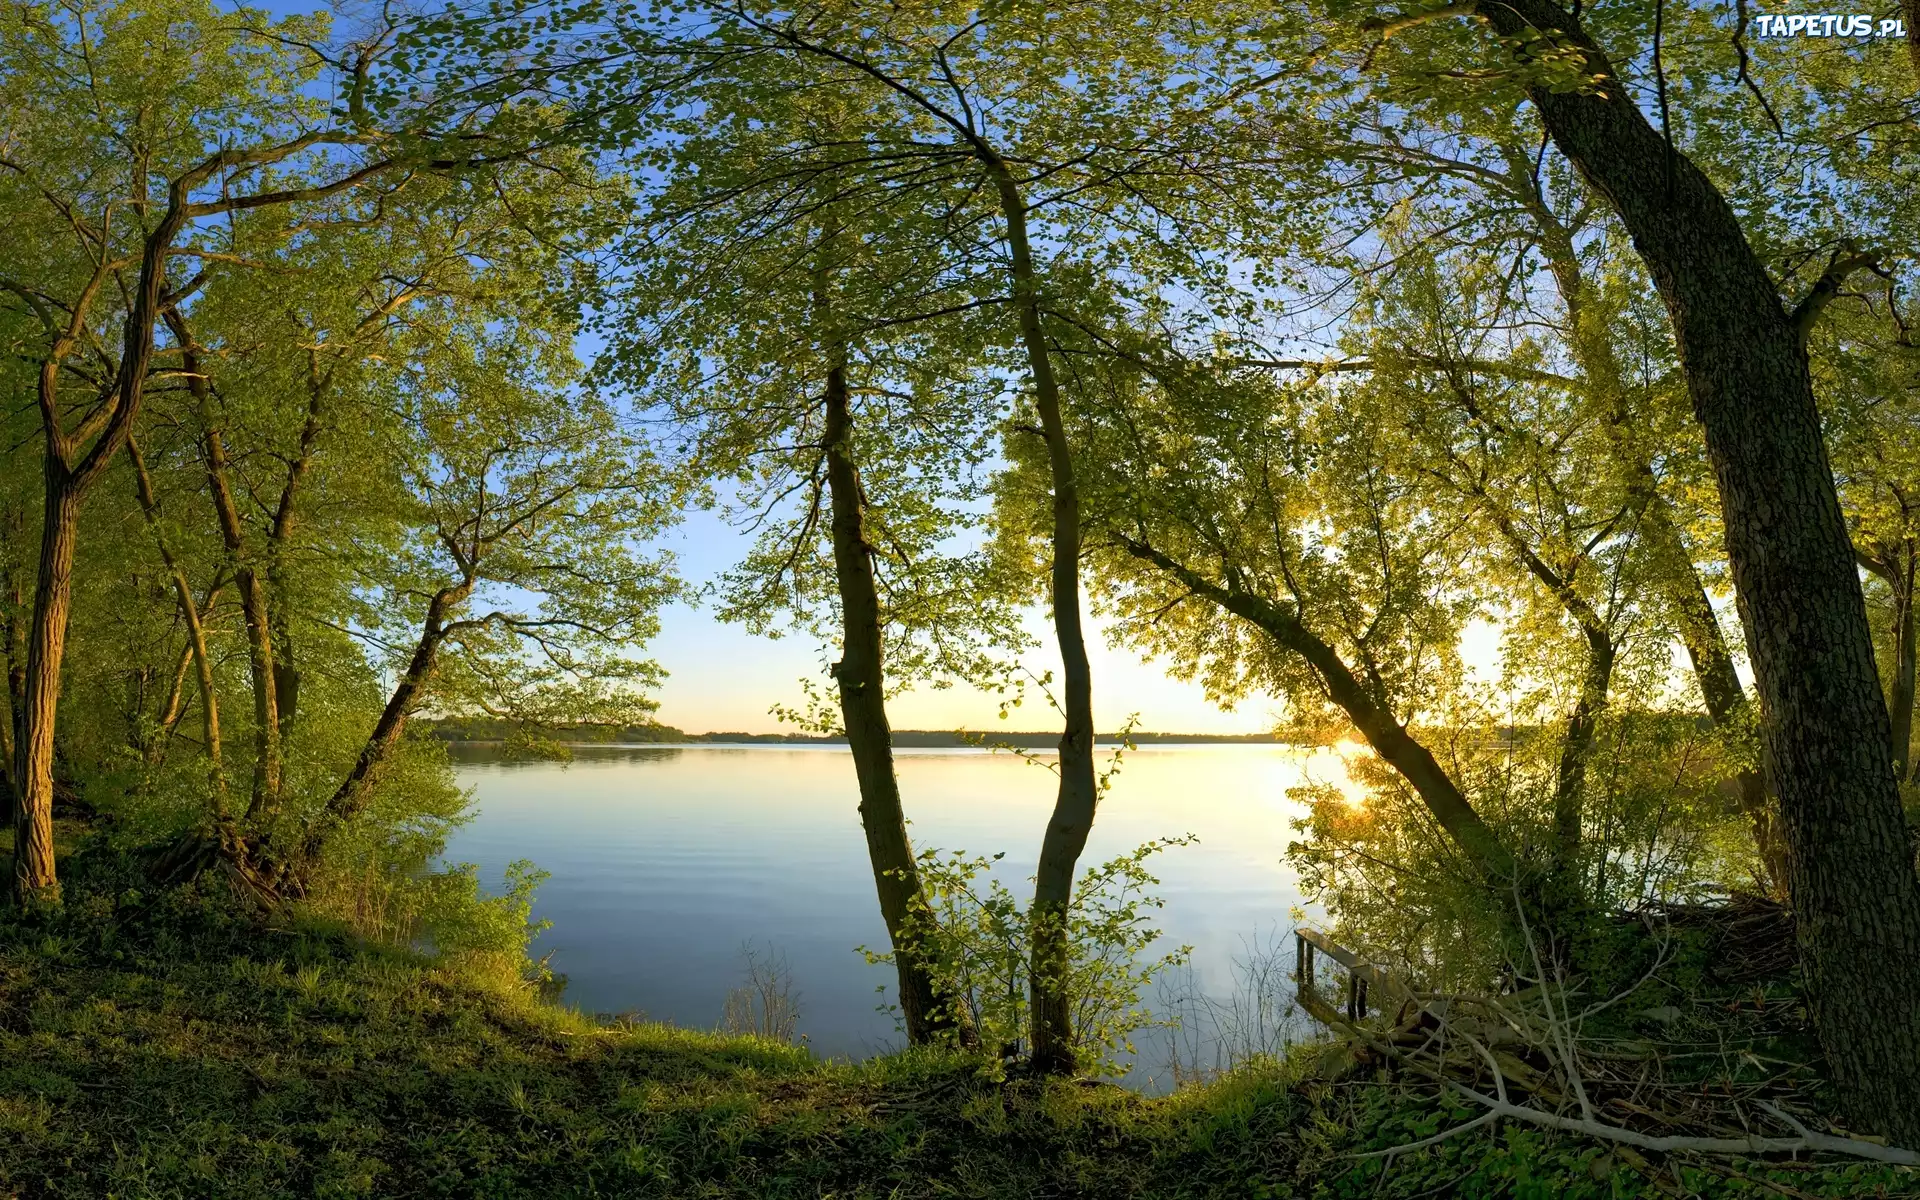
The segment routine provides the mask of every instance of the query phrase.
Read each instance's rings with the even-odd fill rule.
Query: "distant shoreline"
[[[689,733],[670,726],[633,726],[622,728],[581,727],[543,730],[542,736],[555,742],[583,745],[634,746],[688,745],[847,745],[845,735],[753,734],[736,731]],[[965,748],[973,746],[1010,746],[1023,749],[1054,748],[1060,739],[1059,731],[975,731],[896,730],[891,737],[895,748]],[[1205,734],[1136,732],[1127,736],[1135,745],[1182,744],[1310,745],[1322,740],[1302,734]],[[478,744],[511,740],[515,731],[502,721],[457,718],[415,722],[420,731],[445,742]],[[1123,740],[1118,733],[1096,734],[1096,745],[1119,745]]]

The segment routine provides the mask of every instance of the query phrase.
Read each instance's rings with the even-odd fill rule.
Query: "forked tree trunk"
[[[1592,87],[1565,91],[1533,83],[1528,93],[1555,145],[1619,214],[1670,312],[1684,372],[1719,486],[1729,562],[1761,698],[1772,770],[1790,849],[1790,873],[1809,1002],[1845,1115],[1853,1126],[1920,1143],[1920,884],[1892,770],[1891,738],[1849,535],[1828,464],[1806,356],[1793,322],[1727,202],[1699,169],[1656,131],[1575,18],[1550,0],[1483,0],[1476,10],[1497,32],[1521,45],[1544,35],[1581,57]]]
[[[1025,205],[1007,164],[996,157],[986,163],[993,175],[1008,236],[1012,270],[1012,294],[1046,446],[1052,489],[1050,606],[1062,664],[1064,727],[1059,746],[1059,781],[1054,808],[1042,844],[1031,913],[1030,1005],[1032,1066],[1041,1072],[1069,1072],[1076,1063],[1068,979],[1073,954],[1067,927],[1075,872],[1096,815],[1097,801],[1090,667],[1081,621],[1079,575],[1081,537],[1079,492],[1059,394],[1042,326],[1038,282],[1029,244]]]
[[[823,444],[831,509],[830,528],[842,620],[842,656],[832,669],[860,794],[859,810],[882,915],[888,930],[898,978],[900,1006],[910,1044],[928,1044],[944,1031],[970,1032],[962,997],[941,994],[917,932],[931,916],[907,829],[892,751],[890,724],[886,709],[882,625],[872,554],[865,527],[865,503],[851,443],[853,425],[845,364],[837,361],[828,368],[825,391]]]

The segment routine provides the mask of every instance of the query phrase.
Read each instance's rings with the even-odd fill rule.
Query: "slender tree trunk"
[[[210,491],[231,562],[231,571],[239,594],[248,638],[249,664],[254,702],[255,762],[251,794],[245,818],[251,823],[268,819],[277,806],[281,784],[281,749],[277,697],[273,680],[273,653],[266,592],[258,573],[246,558],[240,516],[227,480],[227,463],[222,438],[217,428],[209,427],[204,436]]]
[[[154,670],[151,664],[143,664],[125,672],[126,689],[123,713],[127,747],[144,761],[150,757],[154,739],[146,727],[147,695],[154,679]]]
[[[1554,858],[1563,869],[1574,864],[1582,838],[1584,786],[1586,771],[1595,742],[1599,719],[1608,704],[1615,649],[1607,630],[1586,630],[1587,658],[1579,696],[1570,715],[1557,766],[1553,807],[1555,828]]]
[[[930,916],[907,828],[893,757],[885,697],[882,625],[870,543],[865,539],[865,503],[851,447],[852,422],[845,365],[837,362],[827,371],[824,441],[831,512],[830,528],[842,617],[842,656],[832,669],[860,793],[859,809],[881,909],[894,953],[902,1015],[910,1044],[928,1044],[943,1031],[956,1029],[962,1008],[957,997],[941,997],[913,926]]]
[[[830,529],[842,621],[842,656],[832,669],[860,793],[859,809],[880,906],[894,955],[903,1020],[910,1044],[930,1044],[943,1032],[956,1030],[970,1043],[971,1023],[959,997],[941,996],[914,925],[932,919],[908,832],[892,752],[890,723],[886,708],[883,628],[871,545],[866,532],[866,503],[852,446],[853,423],[843,345],[834,343],[825,385],[823,445],[831,513]],[[828,339],[834,337],[827,271],[821,270],[815,289],[815,304]]]
[[[161,522],[161,514],[143,454],[136,439],[128,437],[127,454],[134,469],[137,496],[173,585],[178,608],[187,631],[187,651],[196,670],[201,703],[202,731],[215,812],[224,816],[226,788],[223,767],[217,689],[203,628],[193,590],[170,545]]]
[[[1860,554],[1860,562],[1888,585],[1892,602],[1891,621],[1893,640],[1886,700],[1890,721],[1894,772],[1898,779],[1905,780],[1909,774],[1916,680],[1915,548],[1910,541],[1900,546],[1877,546],[1873,554]]]
[[[1684,645],[1710,717],[1717,729],[1746,733],[1751,722],[1750,707],[1733,662],[1731,651],[1668,499],[1660,490],[1645,449],[1636,443],[1626,381],[1604,313],[1593,304],[1572,236],[1533,185],[1530,154],[1506,145],[1509,176],[1541,232],[1541,246],[1567,312],[1571,344],[1582,373],[1608,411],[1606,430],[1617,468],[1625,472],[1630,499],[1640,512],[1639,532],[1655,574],[1655,586]],[[1738,804],[1750,822],[1769,893],[1785,897],[1788,887],[1786,856],[1772,794],[1761,771],[1743,767],[1732,781]]]
[[[165,735],[171,734],[184,714],[186,707],[186,682],[194,664],[193,648],[190,641],[183,641],[170,677],[169,686],[155,723],[158,734],[149,747],[146,758],[150,765],[156,764],[164,757]]]
[[[1131,554],[1168,572],[1195,594],[1254,625],[1280,645],[1306,661],[1326,688],[1329,698],[1344,711],[1370,747],[1408,782],[1439,826],[1472,863],[1475,873],[1505,893],[1513,878],[1515,863],[1511,851],[1498,839],[1434,756],[1375,698],[1330,645],[1314,634],[1283,608],[1245,591],[1216,584],[1144,541],[1123,538],[1123,546]]]
[[[295,456],[290,464],[268,534],[268,580],[274,697],[282,746],[290,735],[297,710],[301,675],[296,659],[291,628],[293,607],[287,563],[289,545],[298,521],[298,499],[302,483],[310,468],[321,423],[324,399],[330,389],[331,371],[320,371],[316,351],[309,351],[309,401]]]
[[[988,163],[996,184],[1011,251],[1013,297],[1047,449],[1053,495],[1053,512],[1050,599],[1054,629],[1063,664],[1064,729],[1059,745],[1059,783],[1053,812],[1043,840],[1030,919],[1033,928],[1030,971],[1032,1066],[1043,1072],[1071,1072],[1075,1062],[1070,997],[1067,987],[1072,952],[1067,926],[1076,866],[1095,820],[1098,796],[1095,768],[1090,662],[1085,646],[1080,607],[1079,566],[1081,540],[1079,496],[1059,392],[1042,326],[1038,282],[1029,244],[1024,202],[1007,165],[996,157]]]
[[[296,883],[318,860],[333,832],[362,813],[380,774],[405,731],[408,720],[424,698],[436,668],[438,652],[450,629],[448,618],[473,591],[470,578],[460,584],[440,589],[431,599],[419,640],[406,668],[351,769],[321,813],[311,823],[290,866]]]
[[[22,734],[15,749],[14,778],[20,783],[15,802],[12,894],[18,904],[58,903],[60,897],[52,836],[54,734],[71,595],[73,562],[77,540],[81,494],[65,464],[50,450],[45,463],[44,521],[22,700]]]
[[[255,761],[251,793],[244,819],[252,826],[269,820],[277,808],[281,792],[282,752],[271,630],[266,590],[246,551],[244,528],[230,485],[227,453],[207,381],[202,371],[195,343],[183,317],[169,312],[168,323],[182,347],[189,390],[198,406],[209,491],[240,599],[248,638],[249,664],[254,704]]]
[[[1505,38],[1548,37],[1579,55],[1597,87],[1559,92],[1537,83],[1528,92],[1556,146],[1620,215],[1672,317],[1683,368],[1719,486],[1728,554],[1762,703],[1772,771],[1790,848],[1790,872],[1810,1006],[1846,1117],[1857,1127],[1920,1142],[1920,884],[1892,770],[1891,739],[1851,544],[1828,464],[1806,356],[1795,326],[1728,204],[1705,176],[1654,129],[1574,16],[1549,0],[1486,0],[1476,11]]]

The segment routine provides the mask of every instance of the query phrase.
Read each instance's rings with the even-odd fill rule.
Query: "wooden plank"
[[[1399,1002],[1411,998],[1411,991],[1406,985],[1386,971],[1367,962],[1356,954],[1332,941],[1324,932],[1307,927],[1298,927],[1295,932],[1297,938],[1333,959],[1347,969],[1350,974],[1364,980],[1368,986],[1381,994],[1381,999]]]
[[[1311,985],[1300,987],[1297,993],[1297,999],[1301,1006],[1309,1015],[1322,1024],[1332,1027],[1343,1026],[1348,1023],[1344,1014],[1325,1001]]]

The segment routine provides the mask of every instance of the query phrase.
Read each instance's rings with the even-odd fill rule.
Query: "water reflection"
[[[460,781],[473,790],[478,816],[452,839],[447,858],[479,864],[483,879],[496,879],[507,862],[528,857],[553,875],[539,893],[534,915],[554,922],[535,948],[569,978],[567,1001],[589,1011],[631,1011],[691,1026],[712,1028],[741,972],[741,946],[750,942],[779,949],[791,963],[802,1000],[801,1030],[822,1053],[861,1056],[898,1044],[890,1018],[875,1010],[892,973],[866,964],[853,947],[885,944],[859,827],[852,761],[842,746],[580,746],[572,763],[503,762],[491,747],[455,746]],[[1235,961],[1292,926],[1300,901],[1295,875],[1281,861],[1300,810],[1286,790],[1306,780],[1344,781],[1339,757],[1331,751],[1243,745],[1153,746],[1130,752],[1105,799],[1083,863],[1101,861],[1162,835],[1196,833],[1200,843],[1155,858],[1167,906],[1157,914],[1166,946],[1193,945],[1192,971],[1179,987],[1225,1003],[1235,992]],[[902,749],[897,767],[917,846],[1007,853],[997,872],[1023,898],[1053,797],[1054,777],[1044,763],[971,749]],[[1165,1048],[1151,1039],[1142,1048],[1142,1073],[1160,1073]]]

